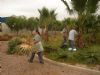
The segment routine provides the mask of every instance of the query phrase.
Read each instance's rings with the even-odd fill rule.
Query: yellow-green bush
[[[15,49],[17,45],[20,45],[22,43],[20,38],[18,37],[14,38],[13,39],[9,41],[8,46],[8,51],[6,51],[10,54],[13,54],[17,51]]]
[[[14,53],[22,55],[24,54],[28,54],[32,49],[32,41],[30,41],[30,39],[23,37],[17,37],[13,38],[13,39],[9,41],[8,46],[8,51],[6,51],[10,54],[14,54]]]

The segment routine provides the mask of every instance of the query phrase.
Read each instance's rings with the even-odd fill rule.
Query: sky
[[[70,16],[66,10],[66,6],[60,1],[62,0],[0,0],[0,17],[5,17],[9,16],[14,15],[18,16],[23,15],[27,17],[39,17],[39,14],[38,9],[43,9],[41,8],[46,7],[50,10],[55,9],[56,11],[57,14],[58,12],[57,19],[60,20],[61,20],[67,17],[73,17],[75,16]],[[70,1],[71,0],[67,0],[65,1],[69,1],[68,2],[71,8]]]

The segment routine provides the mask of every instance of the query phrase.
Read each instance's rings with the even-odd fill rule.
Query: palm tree
[[[54,22],[52,21],[57,19],[56,18],[57,13],[56,15],[55,10],[53,10],[49,11],[48,9],[44,7],[44,9],[43,7],[41,11],[40,9],[38,10],[40,14],[40,17],[39,22],[41,27],[42,25],[43,29],[44,27],[46,31],[45,32],[45,40],[48,41],[48,26],[49,26],[51,22]]]
[[[89,16],[87,15],[92,15],[93,14],[97,11],[98,7],[98,4],[99,0],[71,0],[71,3],[73,8],[71,10],[70,8],[67,2],[68,1],[62,0],[61,0],[66,6],[69,12],[73,11],[74,12],[72,13],[77,12],[78,16],[78,27],[80,28],[85,27],[83,25],[86,18],[87,17]]]

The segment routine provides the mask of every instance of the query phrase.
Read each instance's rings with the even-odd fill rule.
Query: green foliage
[[[58,50],[50,52],[47,52],[45,53],[47,57],[53,60],[59,61],[62,62],[66,62],[72,64],[78,63],[81,64],[86,64],[90,65],[93,64],[91,65],[100,64],[100,53],[99,49],[100,49],[98,46],[94,46],[90,48],[84,48],[81,50],[79,50],[75,52],[71,52],[66,49],[65,50],[61,49],[58,48]]]
[[[8,52],[7,50],[8,54],[14,54],[16,50],[15,49],[16,46],[21,44],[21,39],[17,37],[18,38],[15,38],[10,41],[9,40],[8,47]]]
[[[78,62],[86,64],[100,64],[100,51],[97,49],[100,49],[98,46],[92,46],[94,47],[87,48],[79,51],[74,55]]]
[[[68,57],[67,52],[62,49],[61,49],[57,51],[57,59],[65,59],[65,61]]]
[[[89,15],[85,20],[84,26],[85,24],[86,28],[90,29],[88,28],[96,29],[98,21],[97,23],[97,17],[93,15]]]
[[[10,28],[12,31],[16,31],[18,35],[19,30],[24,29],[26,27],[27,21],[26,17],[24,16],[10,16],[12,17],[7,17],[6,19],[6,23]]]
[[[26,29],[31,30],[31,31],[38,27],[39,21],[37,18],[32,17],[28,19],[27,22]]]
[[[40,19],[39,20],[40,26],[45,27],[49,28],[48,27],[48,25],[50,25],[55,19],[56,21],[56,17],[57,13],[56,15],[55,10],[51,10],[51,11],[44,7],[44,9],[43,7],[40,11],[40,9],[38,10],[40,14]]]
[[[78,16],[77,21],[78,30],[81,29],[82,29],[86,26],[84,25],[85,23],[85,19],[86,21],[87,17],[90,17],[87,15],[95,15],[96,12],[99,7],[98,2],[99,4],[99,0],[94,0],[96,1],[92,0],[71,0],[72,5],[72,9],[76,15],[76,12]],[[69,7],[69,4],[68,6],[67,1],[63,0],[62,0],[64,4],[65,4],[68,9]],[[89,26],[92,26],[94,24],[89,24]],[[94,26],[95,27],[94,30],[96,28],[95,24],[96,25],[95,23]],[[70,12],[69,8],[68,10]],[[91,19],[92,19],[92,18],[91,17]],[[90,21],[90,20],[89,19],[89,21]],[[94,22],[94,21],[93,20],[93,22]],[[92,23],[92,22],[91,21],[91,23]]]
[[[84,11],[86,6],[87,0],[71,0],[73,7],[73,9],[79,13],[80,14],[82,14]]]
[[[87,6],[86,4],[87,9],[86,7],[87,12],[91,13],[95,13],[96,12],[98,8],[98,4],[99,0],[87,0]],[[92,6],[92,7],[91,8],[91,6]]]
[[[47,52],[49,52],[56,51],[56,50],[60,49],[61,41],[62,41],[61,37],[56,35],[56,37],[55,37],[51,35],[50,34],[49,41],[45,42],[44,41],[44,46]]]
[[[53,21],[48,25],[48,29],[54,31],[58,31],[62,30],[64,26],[61,21],[53,20],[55,21]]]
[[[27,29],[32,31],[33,30],[37,27],[38,27],[39,21],[39,19],[37,18],[31,17],[28,19],[27,20],[25,16],[10,16],[12,17],[7,17],[6,20],[7,25],[9,26],[11,30],[14,30],[18,32],[19,30],[23,29]]]
[[[6,20],[6,24],[11,28],[9,29],[14,30],[14,24],[16,20],[16,18],[12,16],[11,17],[7,17]]]
[[[64,25],[74,25],[76,22],[76,20],[71,18],[66,18],[68,19],[64,19],[63,22]]]
[[[53,50],[51,47],[51,50],[48,51],[48,49],[46,47],[44,53],[46,56],[47,57],[49,58],[57,61],[62,60],[66,60],[67,58],[67,54],[63,49],[59,48],[57,50]]]

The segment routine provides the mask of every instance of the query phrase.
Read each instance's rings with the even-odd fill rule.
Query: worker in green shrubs
[[[61,32],[63,39],[61,46],[61,48],[65,48],[67,45],[67,35],[68,29],[67,31],[67,26],[65,26],[63,30]]]
[[[32,63],[35,55],[37,53],[39,58],[39,62],[42,64],[44,64],[43,57],[43,50],[44,50],[42,45],[41,40],[40,34],[38,30],[39,29],[37,29],[32,32],[32,33],[34,37],[33,38],[33,42],[36,50],[33,50],[33,51],[29,60],[30,63]]]

